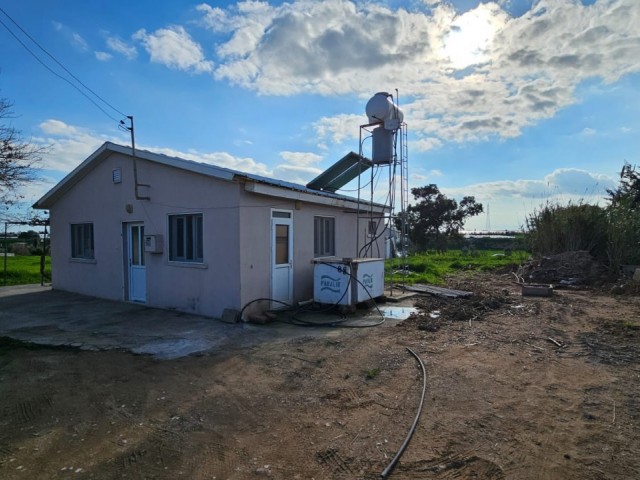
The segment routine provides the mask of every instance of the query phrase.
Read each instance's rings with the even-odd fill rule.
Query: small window
[[[186,215],[169,215],[169,261],[203,263],[203,218],[202,214],[188,214]]]
[[[335,256],[335,218],[331,217],[314,216],[314,256],[316,257]]]
[[[71,257],[79,259],[94,259],[94,240],[93,223],[82,223],[80,224],[71,224]]]
[[[290,262],[289,257],[289,225],[276,224],[275,239],[275,247],[276,245],[275,256],[276,256],[275,261],[276,265],[288,264]]]
[[[285,211],[272,211],[272,218],[291,218],[291,212]]]

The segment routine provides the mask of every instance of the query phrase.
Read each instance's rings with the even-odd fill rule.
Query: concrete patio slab
[[[244,347],[267,341],[275,341],[308,336],[335,336],[340,334],[339,329],[317,328],[304,328],[284,323],[277,323],[261,326],[244,323],[228,324],[216,319],[183,313],[151,308],[132,303],[118,302],[31,285],[0,288],[0,335],[25,342],[44,345],[72,347],[84,350],[123,350],[138,354],[148,354],[163,359],[171,359],[196,354],[219,351],[225,348]],[[364,311],[358,318],[366,320],[370,315],[378,315],[374,308],[373,312]],[[397,323],[396,319],[388,323]]]

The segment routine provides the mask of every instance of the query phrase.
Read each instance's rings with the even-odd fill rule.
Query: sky
[[[107,140],[129,146],[130,136],[118,128],[119,121],[134,116],[136,147],[298,183],[307,183],[350,151],[359,152],[360,125],[367,123],[365,104],[377,91],[391,92],[405,114],[409,188],[435,183],[450,199],[473,195],[486,212],[466,222],[466,230],[521,229],[529,215],[547,203],[585,202],[606,205],[606,189],[616,188],[623,163],[639,164],[640,134],[640,2],[636,0],[467,0],[307,1],[174,2],[143,0],[132,2],[91,2],[75,0],[0,0],[0,96],[13,102],[14,117],[10,121],[32,144],[49,146],[40,174],[42,180],[23,189],[25,205],[30,205]],[[376,201],[384,197],[384,188],[377,183]],[[349,184],[343,193],[354,196]]]

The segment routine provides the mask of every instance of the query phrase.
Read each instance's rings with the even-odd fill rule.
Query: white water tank
[[[372,162],[375,164],[390,164],[393,160],[393,150],[394,132],[381,126],[372,130]]]
[[[403,113],[391,100],[392,96],[386,92],[378,92],[368,101],[365,109],[370,123],[373,123],[379,121],[385,122],[385,129],[387,124],[390,125],[396,125],[393,129],[397,129],[404,119]]]

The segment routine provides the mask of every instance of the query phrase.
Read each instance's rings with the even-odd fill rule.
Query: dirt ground
[[[366,329],[329,330],[326,336],[267,343],[248,349],[167,361],[121,352],[92,352],[4,345],[0,352],[0,479],[254,479],[377,479],[401,445],[414,418],[422,387],[420,369],[405,347],[410,347],[423,359],[427,372],[427,395],[418,429],[391,478],[436,479],[640,479],[640,296],[613,296],[601,290],[557,290],[551,298],[523,297],[509,275],[483,274],[451,281],[450,287],[473,291],[473,298],[444,301],[430,296],[417,299],[421,314],[399,324]]]

